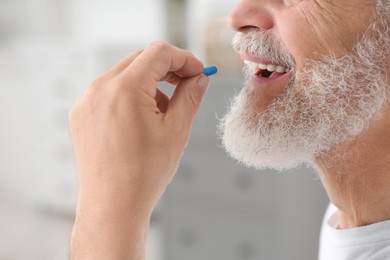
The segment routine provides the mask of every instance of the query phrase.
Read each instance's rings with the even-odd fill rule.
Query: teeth
[[[275,65],[270,65],[272,64],[268,65],[267,66],[267,70],[271,72],[274,72],[275,71],[277,66]]]
[[[263,70],[269,70],[267,71],[272,72],[276,71],[278,73],[284,73],[289,71],[289,68],[286,67],[281,65],[269,64],[265,64],[257,63],[246,60],[244,60],[244,63],[249,66],[255,66]]]
[[[284,73],[286,70],[287,69],[283,66],[280,66],[280,65],[276,67],[276,72],[280,73]]]
[[[268,66],[264,64],[258,64],[258,68],[263,69],[263,70],[267,69]]]

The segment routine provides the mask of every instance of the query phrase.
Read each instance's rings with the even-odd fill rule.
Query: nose
[[[270,2],[275,0],[242,0],[229,16],[228,19],[228,25],[234,30],[238,32],[244,32],[250,29],[256,28],[262,30],[267,30],[271,29],[274,25],[273,17],[268,7]]]

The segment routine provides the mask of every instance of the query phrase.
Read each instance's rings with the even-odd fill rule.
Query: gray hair
[[[390,40],[387,38],[390,38],[390,37],[385,37],[390,34],[390,0],[376,0],[376,12],[377,10],[375,25],[376,23],[376,26],[382,27],[380,31],[383,33],[384,39],[386,44],[390,44]]]

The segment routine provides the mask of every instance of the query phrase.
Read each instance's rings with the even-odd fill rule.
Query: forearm
[[[151,213],[142,203],[137,204],[128,200],[120,195],[114,196],[114,192],[112,198],[106,194],[103,199],[96,199],[96,195],[94,200],[80,196],[77,209],[76,218],[72,232],[70,254],[72,260],[145,260],[145,248]]]

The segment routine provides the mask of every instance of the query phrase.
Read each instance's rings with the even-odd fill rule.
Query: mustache
[[[276,37],[269,32],[267,32],[257,29],[251,29],[245,32],[241,32],[237,33],[233,39],[232,44],[234,50],[239,53],[246,53],[263,58],[270,61],[274,64],[284,65],[292,70],[295,70],[295,60],[288,50],[284,47],[280,41],[275,38]]]

